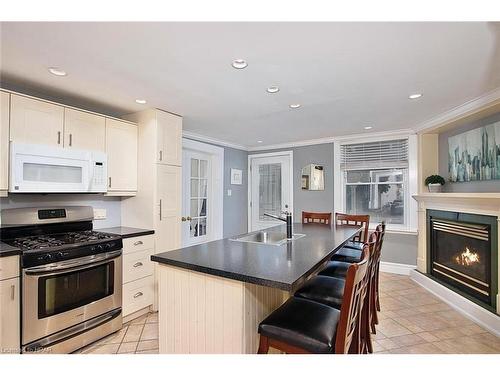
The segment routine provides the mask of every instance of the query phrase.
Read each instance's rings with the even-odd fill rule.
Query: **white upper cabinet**
[[[69,148],[100,151],[105,153],[105,146],[106,124],[105,117],[90,113],[68,108],[64,108],[64,147]]]
[[[38,100],[22,96],[11,94],[10,119],[10,140],[16,142],[32,144],[45,144],[63,147],[64,109],[64,107]]]
[[[122,193],[133,192],[137,191],[137,156],[138,128],[136,125],[125,122],[112,119],[106,118],[106,152],[108,156],[108,193],[119,195]]]
[[[8,180],[9,158],[9,130],[10,94],[4,92],[0,92],[1,96],[0,97],[0,196],[5,195],[8,188]]]
[[[157,122],[157,162],[163,164],[181,166],[182,160],[182,117],[164,111],[156,110]]]

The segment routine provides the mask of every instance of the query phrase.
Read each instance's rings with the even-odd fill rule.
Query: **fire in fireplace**
[[[492,273],[493,263],[497,259],[492,257],[492,226],[494,226],[494,233],[496,237],[496,221],[490,217],[481,215],[475,215],[432,210],[428,215],[429,223],[430,274],[443,283],[459,291],[465,296],[494,307],[496,292],[496,280],[493,280]]]

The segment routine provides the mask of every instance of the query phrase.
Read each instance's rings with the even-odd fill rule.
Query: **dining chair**
[[[317,223],[321,224],[330,225],[332,220],[332,214],[330,213],[324,213],[310,212],[302,211],[302,223],[304,224]]]

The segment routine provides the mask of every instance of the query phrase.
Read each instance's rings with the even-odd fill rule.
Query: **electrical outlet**
[[[232,196],[232,191],[233,190],[229,189],[227,191],[227,196]]]
[[[94,213],[94,220],[101,220],[106,219],[107,212],[106,209],[100,208],[95,208],[93,209]]]

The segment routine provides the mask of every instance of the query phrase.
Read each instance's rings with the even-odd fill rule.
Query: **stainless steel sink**
[[[254,233],[248,234],[238,237],[230,239],[234,241],[254,243],[266,244],[278,246],[284,244],[288,241],[292,241],[305,236],[304,234],[293,234],[293,239],[287,239],[286,233],[277,232],[269,231],[260,231]]]

